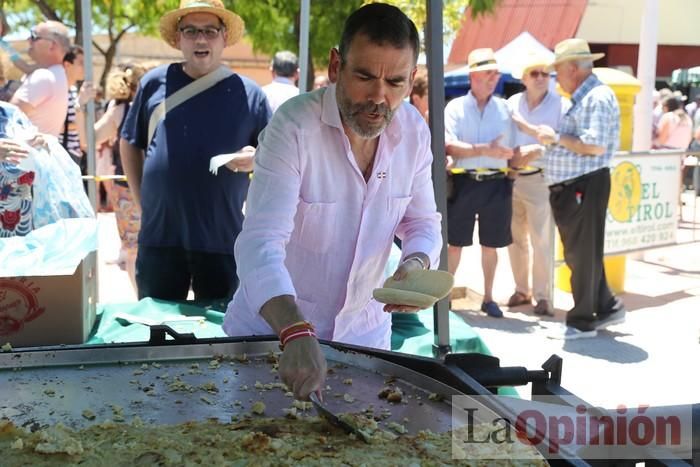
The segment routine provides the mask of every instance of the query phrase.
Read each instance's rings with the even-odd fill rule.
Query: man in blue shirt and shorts
[[[265,95],[253,81],[236,74],[221,65],[221,55],[224,48],[237,42],[243,34],[243,21],[238,15],[225,9],[221,0],[182,0],[179,8],[164,15],[160,22],[160,34],[168,44],[182,51],[185,61],[155,68],[145,75],[127,116],[121,134],[121,152],[124,170],[135,200],[143,208],[136,269],[136,278],[139,298],[150,297],[168,300],[185,300],[191,285],[196,300],[230,299],[237,286],[236,266],[233,253],[235,240],[242,227],[244,203],[258,135],[268,122],[271,114]],[[210,160],[213,156],[231,153],[233,158],[217,176],[209,172]]]
[[[448,220],[448,270],[454,275],[460,262],[462,248],[471,245],[477,214],[479,221],[479,241],[481,245],[484,282],[484,295],[481,310],[491,317],[499,318],[504,315],[492,296],[492,291],[497,263],[497,248],[506,247],[511,243],[512,181],[507,175],[507,162],[513,155],[512,145],[515,129],[510,110],[505,100],[493,95],[500,76],[495,56],[491,48],[474,49],[468,56],[471,89],[467,95],[450,101],[445,108],[446,152],[454,161],[451,177],[454,190],[447,200]]]

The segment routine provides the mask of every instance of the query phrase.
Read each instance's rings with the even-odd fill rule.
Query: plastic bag
[[[35,176],[33,196],[33,208],[34,228],[38,228],[62,219],[73,218],[94,217],[94,211],[84,190],[79,166],[72,159],[54,136],[44,136],[47,145],[32,151],[29,159],[33,159]]]
[[[0,102],[0,137],[7,138],[24,145],[29,151],[29,156],[16,167],[22,174],[34,172],[32,199],[32,218],[33,228],[38,228],[62,219],[70,218],[95,217],[90,201],[84,190],[79,166],[74,162],[55,136],[41,135],[46,144],[33,148],[27,143],[37,137],[37,130],[16,106]],[[8,163],[1,163],[7,168]]]

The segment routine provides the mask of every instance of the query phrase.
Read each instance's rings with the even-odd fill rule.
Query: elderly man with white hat
[[[507,177],[507,162],[513,155],[512,145],[515,127],[506,101],[493,95],[499,80],[500,74],[493,50],[489,48],[474,49],[468,56],[468,66],[470,74],[470,90],[467,95],[450,101],[445,109],[446,152],[455,162],[449,167],[453,191],[448,197],[448,271],[454,275],[459,264],[462,248],[472,245],[473,233],[477,214],[479,219],[479,239],[481,246],[484,283],[484,295],[481,310],[491,317],[500,318],[503,314],[497,303],[493,300],[492,291],[497,263],[497,248],[506,247],[511,243],[512,180]]]
[[[511,167],[524,169],[514,181],[513,198],[513,210],[511,226],[513,242],[508,248],[516,288],[508,303],[509,306],[530,305],[534,297],[536,302],[534,313],[541,316],[552,316],[551,277],[554,236],[554,226],[549,201],[549,191],[543,170],[546,159],[544,148],[537,141],[538,125],[546,125],[558,129],[562,117],[571,104],[550,86],[550,75],[546,68],[552,62],[548,56],[540,52],[532,52],[525,55],[521,68],[513,72],[513,77],[522,81],[525,91],[512,96],[507,100],[519,129],[516,133],[515,141],[520,150],[510,162]],[[530,267],[530,243],[532,247],[532,295],[530,291],[529,277]]]
[[[587,42],[582,39],[566,39],[555,46],[555,61],[547,68],[556,70],[558,82],[563,90],[571,96],[572,106],[563,117],[558,131],[544,124],[539,127],[538,141],[549,146],[546,162],[545,174],[550,184],[550,204],[564,247],[564,258],[571,271],[571,285],[575,306],[567,313],[566,326],[549,337],[565,339],[594,338],[599,330],[624,321],[626,312],[622,303],[609,289],[603,266],[605,219],[610,190],[610,160],[618,146],[620,125],[620,111],[614,92],[592,73],[593,61],[603,57],[603,53],[591,53]]]
[[[272,116],[264,92],[253,81],[237,74],[221,64],[222,50],[238,42],[243,34],[244,22],[239,16],[225,8],[221,0],[182,0],[178,9],[166,13],[160,20],[160,33],[165,42],[182,52],[185,61],[156,67],[144,76],[123,125],[120,146],[124,169],[135,200],[143,208],[136,268],[136,278],[139,298],[151,297],[169,300],[185,300],[191,285],[196,301],[229,300],[236,288],[237,280],[234,244],[243,222],[242,206],[246,198],[257,138]],[[228,153],[232,159],[218,175],[210,173],[211,157]]]

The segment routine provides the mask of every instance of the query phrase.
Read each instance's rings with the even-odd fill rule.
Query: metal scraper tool
[[[342,420],[323,405],[318,397],[317,393],[314,392],[309,395],[309,399],[320,416],[332,424],[339,427],[348,433],[353,434],[359,439],[367,443],[370,443],[370,439],[366,434],[347,423]]]

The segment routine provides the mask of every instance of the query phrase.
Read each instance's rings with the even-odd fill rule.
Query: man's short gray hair
[[[578,60],[575,62],[578,68],[584,70],[592,70],[593,68],[593,61],[589,59],[584,59],[582,60]]]
[[[298,69],[298,60],[296,55],[290,51],[279,51],[274,56],[272,62],[272,68],[276,75],[289,78],[294,76]]]

